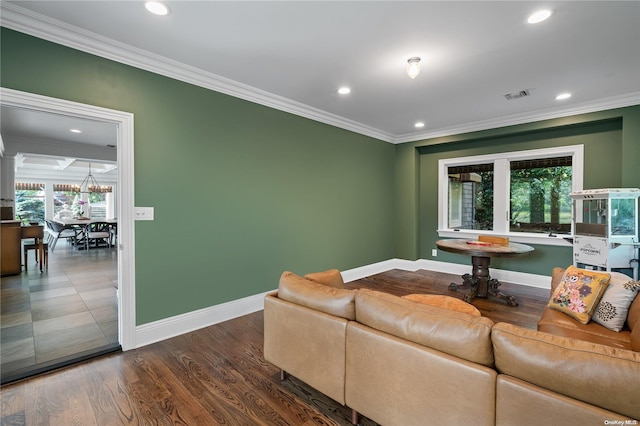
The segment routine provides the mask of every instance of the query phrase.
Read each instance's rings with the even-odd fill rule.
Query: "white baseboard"
[[[172,317],[146,324],[136,327],[136,347],[140,347],[222,322],[264,309],[264,297],[275,289],[275,282],[274,289],[269,291]],[[349,282],[393,269],[412,271],[423,269],[446,273],[462,275],[471,271],[470,265],[466,265],[420,259],[414,261],[395,258],[341,272],[344,281]],[[495,269],[491,269],[490,272],[492,277],[505,282],[549,289],[550,285],[550,277],[539,275]]]
[[[450,273],[460,275],[471,272],[471,265],[466,265],[422,259],[413,261],[404,259],[392,259],[341,272],[344,281],[348,282],[357,280],[372,275],[393,269],[397,269],[409,271],[416,271],[422,269],[445,273]],[[491,268],[490,273],[492,278],[511,283],[541,288],[550,289],[550,276],[546,276]]]
[[[264,309],[264,298],[270,291],[262,293],[179,315],[149,323],[136,327],[136,347],[140,347],[222,322],[258,311]]]

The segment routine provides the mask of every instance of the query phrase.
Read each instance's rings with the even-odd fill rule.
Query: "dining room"
[[[3,108],[2,138],[25,151],[2,158],[3,188],[2,206],[3,232],[6,221],[18,224],[17,267],[5,260],[4,243],[10,244],[7,233],[3,233],[2,285],[0,289],[1,319],[1,383],[7,383],[120,348],[118,332],[118,250],[116,131],[115,125],[75,121],[73,126],[58,117],[56,121],[70,136],[56,134],[49,124],[46,136],[36,134],[45,116],[32,117],[30,131],[35,133],[26,134],[6,125],[14,112]],[[93,143],[84,143],[70,129],[81,130]],[[7,190],[6,175],[11,175],[12,187]]]

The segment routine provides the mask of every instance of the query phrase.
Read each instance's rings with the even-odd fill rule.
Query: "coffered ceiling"
[[[166,1],[171,13],[166,16],[151,15],[140,1],[2,1],[2,25],[86,51],[326,123],[396,143],[630,105],[640,104],[640,1],[495,1],[348,1]],[[527,16],[542,6],[554,11],[551,17],[538,25],[527,24]],[[405,63],[411,56],[421,56],[422,71],[414,80],[406,76]],[[336,90],[346,85],[352,93],[341,96]],[[556,100],[556,94],[571,92],[569,99]],[[418,120],[425,124],[422,128],[413,127]]]

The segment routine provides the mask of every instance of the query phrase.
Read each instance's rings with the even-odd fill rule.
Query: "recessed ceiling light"
[[[425,125],[425,123],[420,121],[418,122],[417,122],[413,125],[417,128],[423,128]]]
[[[549,18],[552,14],[552,11],[547,9],[542,9],[544,10],[539,10],[535,12],[528,17],[527,22],[530,24],[536,24],[544,21]]]
[[[75,133],[82,133],[82,131],[78,129],[77,129],[73,128],[75,129],[70,129],[70,132]]]
[[[562,93],[558,95],[557,95],[555,99],[558,100],[563,100],[567,99],[571,97],[571,94],[569,93]]]
[[[145,2],[145,8],[150,12],[157,15],[163,16],[169,14],[170,9],[169,8],[169,7],[162,3],[157,1],[149,1]]]
[[[349,94],[351,91],[352,90],[348,87],[341,87],[338,89],[338,93],[344,95]]]

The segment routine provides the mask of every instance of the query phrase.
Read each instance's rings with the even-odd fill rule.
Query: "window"
[[[74,202],[80,195],[79,189],[80,190],[79,186],[75,185],[63,184],[54,184],[53,186],[54,206],[53,204],[54,213],[54,217],[57,217],[61,210],[64,210],[66,205],[66,210],[71,210],[72,206]]]
[[[508,235],[514,240],[537,242],[533,240],[571,234],[572,212],[571,191],[582,190],[583,145],[504,153],[483,156],[465,157],[439,160],[439,236],[460,236],[464,234],[470,238],[480,233]]]
[[[34,223],[44,224],[45,212],[45,203],[44,184],[36,183],[15,183],[15,189],[16,217],[21,219],[25,223],[29,222]]]

